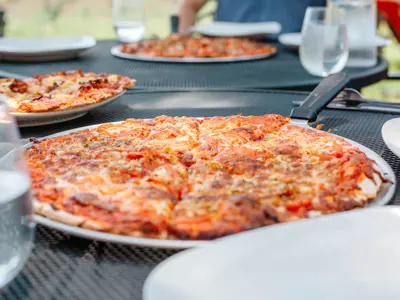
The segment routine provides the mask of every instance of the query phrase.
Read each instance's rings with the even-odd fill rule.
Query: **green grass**
[[[386,101],[395,102],[400,102],[400,80],[384,80],[380,82],[366,87],[362,91],[363,96],[367,98],[377,99],[381,99]],[[389,71],[400,71],[400,47],[390,31],[386,24],[381,24],[378,31],[379,34],[387,37],[392,39],[392,44],[388,46],[383,49],[382,54],[389,62]]]
[[[15,4],[5,5],[8,14],[6,32],[6,36],[17,37],[52,36],[91,35],[99,39],[110,39],[115,38],[111,16],[111,7],[105,4],[110,0],[87,0],[83,1],[75,0],[75,2],[80,1],[79,5],[72,6],[68,11],[61,13],[59,17],[53,22],[49,20],[49,16],[42,7],[39,0],[22,0],[12,1],[8,1]],[[175,12],[175,7],[174,0],[143,0],[145,5],[146,19],[146,35],[149,37],[155,35],[162,37],[166,36],[170,31],[169,17]],[[32,10],[28,13],[17,9],[16,4],[29,1],[30,8],[26,7],[24,8]],[[201,14],[207,14],[215,9],[215,3],[210,2],[202,9]],[[211,21],[211,16],[201,20],[202,23]],[[0,4],[7,3],[7,0],[0,0]],[[37,4],[32,4],[33,1]]]
[[[380,99],[387,101],[396,102],[400,102],[400,80],[384,80],[380,82],[367,87],[362,90],[363,95],[367,98]],[[389,71],[400,71],[400,47],[393,38],[393,43],[389,46],[383,49],[382,55],[390,62]]]
[[[6,30],[6,36],[12,36],[26,37],[37,36],[61,36],[84,35],[91,35],[99,39],[108,39],[115,38],[111,16],[111,8],[107,14],[100,14],[92,7],[93,1],[85,4],[82,0],[82,5],[75,7],[66,13],[61,14],[55,21],[50,21],[48,16],[44,10],[39,7],[27,16],[21,17],[11,11],[8,20]],[[146,15],[146,28],[148,37],[154,34],[162,36],[166,35],[169,30],[169,22],[167,12],[170,8],[172,13],[173,6],[160,4],[156,9],[149,10],[153,13]],[[150,2],[155,2],[155,0],[151,0]]]

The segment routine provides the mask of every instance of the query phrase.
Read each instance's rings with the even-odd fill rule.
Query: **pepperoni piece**
[[[28,91],[28,84],[23,81],[15,79],[9,86],[10,90],[17,93],[27,93]]]

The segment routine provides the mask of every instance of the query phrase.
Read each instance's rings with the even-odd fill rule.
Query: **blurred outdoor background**
[[[111,10],[112,0],[0,0],[0,7],[5,10],[7,26],[5,35],[11,37],[52,36],[91,35],[99,39],[110,39],[115,37],[112,24],[111,15]],[[179,0],[143,0],[146,14],[146,35],[149,37],[155,35],[162,37],[168,34],[169,30],[169,16],[175,12],[176,6]],[[203,9],[201,14],[207,17],[201,18],[201,22],[210,22],[212,19],[209,13],[215,10],[216,2],[210,0],[207,6]]]
[[[6,18],[5,36],[14,37],[72,36],[77,35],[91,35],[98,39],[111,39],[115,38],[111,17],[111,10],[112,0],[0,0],[0,6],[5,12]],[[167,35],[170,29],[169,20],[170,15],[174,13],[178,0],[143,0],[146,14],[146,37],[154,36],[163,37]],[[400,81],[394,80],[387,80],[366,88],[362,91],[365,97],[400,102]],[[390,63],[390,71],[400,71],[400,47],[384,20],[380,25],[378,31],[380,35],[392,38],[393,44],[383,49],[383,54]],[[215,10],[216,4],[215,0],[210,0],[201,13],[200,22],[212,22],[211,12]]]

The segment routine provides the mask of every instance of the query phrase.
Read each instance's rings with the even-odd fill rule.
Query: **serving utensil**
[[[317,119],[318,113],[336,97],[344,88],[349,82],[349,78],[346,73],[340,72],[328,76],[321,81],[320,83],[309,95],[301,104],[298,108],[293,108],[290,114],[290,118],[292,119],[292,123],[299,126],[311,128],[308,124],[308,122],[313,122]]]
[[[346,88],[340,93],[337,96],[333,101],[326,106],[327,108],[334,109],[350,110],[361,111],[367,111],[389,113],[400,113],[400,103],[390,103],[377,100],[364,99],[362,95],[357,91],[353,89]],[[301,100],[296,100],[291,103],[298,106],[305,102]]]

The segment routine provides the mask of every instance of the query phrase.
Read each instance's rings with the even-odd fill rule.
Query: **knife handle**
[[[301,106],[292,109],[290,116],[293,119],[300,119],[307,120],[311,122],[316,120],[319,112],[337,96],[344,88],[350,80],[346,73],[340,72],[328,76],[322,80],[319,84],[310,94],[304,101]]]

